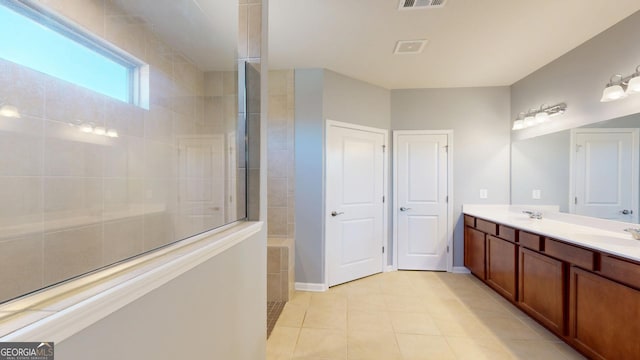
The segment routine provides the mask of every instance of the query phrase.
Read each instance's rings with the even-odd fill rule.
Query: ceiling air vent
[[[399,9],[402,10],[415,10],[422,9],[443,8],[447,0],[400,0]]]
[[[397,42],[395,47],[394,54],[418,54],[422,52],[428,40],[401,40]]]

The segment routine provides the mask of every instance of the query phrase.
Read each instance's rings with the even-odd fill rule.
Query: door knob
[[[335,217],[340,215],[344,214],[344,212],[340,212],[332,211],[331,214],[331,216]]]
[[[402,212],[410,210],[412,208],[402,207],[401,206],[400,211],[404,211]]]
[[[626,215],[633,214],[633,211],[631,210],[625,209],[623,210],[619,213]]]

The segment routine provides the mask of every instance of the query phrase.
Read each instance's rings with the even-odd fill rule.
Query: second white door
[[[399,269],[414,270],[447,270],[448,216],[448,157],[449,135],[445,133],[429,133],[414,131],[394,132],[394,152],[395,226],[397,246],[397,263]]]

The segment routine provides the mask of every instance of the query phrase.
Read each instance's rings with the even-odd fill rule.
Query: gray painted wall
[[[453,197],[454,201],[454,266],[463,266],[463,221],[461,217],[462,204],[502,204],[509,203],[510,129],[509,117],[510,111],[510,87],[488,87],[486,88],[467,88],[396,90],[391,91],[391,108],[392,120],[391,125],[393,130],[441,130],[452,129],[454,133],[453,169],[454,185]],[[479,199],[479,189],[488,189],[488,199]]]
[[[300,69],[295,71],[295,187],[296,191],[295,206],[295,281],[305,283],[322,283],[324,278],[324,167],[324,140],[323,95],[324,71],[320,69]]]
[[[159,360],[190,359],[239,359],[252,360],[265,358],[266,316],[266,249],[266,233],[263,231],[182,275],[64,341],[56,344],[56,358],[67,360],[155,359]]]
[[[560,205],[560,211],[567,212],[568,208],[569,196],[570,130],[566,130],[512,143],[512,154],[511,177],[512,186],[511,203],[518,205]],[[537,200],[532,199],[532,192],[535,188],[541,190],[541,198]]]
[[[640,94],[622,100],[606,103],[600,103],[602,91],[612,75],[619,74],[624,76],[632,74],[640,63],[640,46],[638,46],[638,35],[640,31],[640,12],[637,12],[617,24],[554,61],[514,84],[511,91],[512,104],[511,119],[515,119],[518,113],[533,108],[538,108],[542,104],[551,105],[561,102],[566,102],[568,106],[567,113],[553,118],[553,124],[514,132],[513,139],[521,139],[570,128],[640,112]]]
[[[324,283],[325,262],[324,231],[325,212],[324,205],[324,135],[327,119],[360,125],[386,129],[390,128],[390,91],[385,89],[369,84],[323,69],[296,69],[295,74],[295,137],[296,141],[295,154],[296,200],[295,204],[296,212],[296,282],[317,284]]]

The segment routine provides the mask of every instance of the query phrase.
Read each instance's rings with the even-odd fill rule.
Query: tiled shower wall
[[[268,234],[270,238],[295,238],[294,215],[295,194],[294,147],[294,70],[289,70],[269,71],[269,111],[267,128],[268,166]]]
[[[206,188],[207,174],[181,180],[179,161],[179,139],[202,136],[222,136],[237,119],[237,100],[234,72],[203,72],[157,37],[144,22],[123,12],[109,0],[41,0],[44,4],[133,55],[150,64],[150,110],[144,110],[6,61],[0,61],[0,98],[20,109],[22,119],[0,118],[0,263],[0,301],[62,280],[216,226],[204,217],[190,217],[180,202],[181,184],[187,183]],[[69,124],[78,120],[117,129],[120,136],[114,139],[81,133]]]

